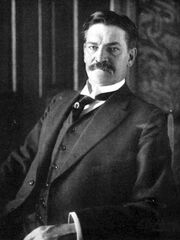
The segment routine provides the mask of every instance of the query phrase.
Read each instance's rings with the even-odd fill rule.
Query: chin
[[[110,74],[106,72],[94,72],[90,74],[89,75],[89,79],[96,84],[101,85],[106,85],[111,84],[111,80],[112,82]]]

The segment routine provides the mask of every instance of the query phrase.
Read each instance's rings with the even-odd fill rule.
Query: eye
[[[93,54],[94,53],[98,50],[98,46],[96,45],[91,44],[87,44],[86,46],[86,50],[87,49],[89,53]]]
[[[91,46],[88,46],[89,51],[94,52],[96,52],[98,48],[98,47],[94,45],[89,45]]]
[[[108,49],[109,53],[110,53],[116,56],[117,55],[119,55],[121,51],[120,50],[118,47],[108,47]]]

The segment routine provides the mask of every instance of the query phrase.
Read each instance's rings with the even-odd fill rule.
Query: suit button
[[[47,109],[44,113],[44,118],[48,117],[47,116],[47,112],[48,114]]]
[[[43,207],[46,208],[46,206],[45,199],[43,198],[41,198],[40,201]]]
[[[73,131],[73,134],[76,130],[74,126],[71,130],[72,133]]]
[[[49,183],[47,182],[45,185],[46,189],[47,188],[49,187]]]
[[[61,145],[61,148],[64,152],[66,150],[66,146],[65,145]]]
[[[57,169],[58,169],[58,165],[54,164],[53,163],[52,168]]]
[[[56,102],[56,98],[55,97],[52,101],[52,103],[55,103]]]
[[[42,221],[42,216],[37,213],[36,214],[36,218],[41,221]]]
[[[30,186],[33,186],[35,182],[34,180],[30,180],[29,183]]]

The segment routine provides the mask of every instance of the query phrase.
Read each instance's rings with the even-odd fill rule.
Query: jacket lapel
[[[38,152],[30,168],[29,173],[26,177],[28,179],[30,174],[31,179],[32,178],[34,178],[38,177],[42,183],[43,181],[43,177],[47,176],[46,175],[44,170],[43,171],[44,174],[40,174],[42,169],[49,169],[46,167],[49,166],[50,161],[52,152],[52,148],[53,149],[63,121],[67,113],[70,109],[73,103],[79,95],[79,93],[74,91],[70,91],[72,92],[64,92],[64,94],[56,97],[56,101],[60,100],[60,103],[56,105],[50,114],[48,114],[48,112],[51,109],[47,110],[47,112],[47,116],[45,120],[42,128],[41,137],[39,145],[40,147]],[[27,188],[26,184],[21,187],[23,188]]]
[[[62,174],[79,160],[88,152],[103,138],[109,133],[118,125],[119,125],[124,118],[125,118],[128,113],[127,109],[129,102],[131,94],[127,86],[125,85],[110,97],[103,106],[99,108],[91,120],[82,133],[79,139],[74,146],[65,162],[63,162],[58,175]]]
[[[47,114],[47,118],[45,126],[42,130],[43,131],[41,135],[43,139],[42,138],[42,142],[40,146],[43,148],[43,152],[45,148],[46,149],[44,145],[48,144],[48,147],[51,142],[54,144],[54,142],[57,138],[61,125],[62,121],[63,122],[66,115],[70,110],[74,101],[76,100],[79,95],[79,93],[74,91],[69,92],[71,93],[65,92],[64,98],[63,96],[59,96],[60,100],[60,104],[57,104],[54,109],[54,114],[52,113],[48,115]],[[51,134],[46,134],[49,133]]]

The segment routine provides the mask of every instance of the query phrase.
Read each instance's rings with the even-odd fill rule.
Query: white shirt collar
[[[86,95],[91,97],[94,98],[98,95],[102,93],[112,92],[117,90],[121,88],[125,83],[125,79],[124,79],[121,81],[117,83],[110,85],[104,86],[100,86],[95,84],[90,81],[90,79],[88,79],[84,87],[81,92],[82,95]],[[92,88],[92,92],[89,91],[88,84],[90,83],[90,84]],[[89,83],[88,82],[89,80]]]

